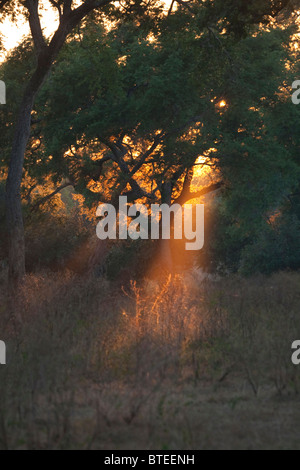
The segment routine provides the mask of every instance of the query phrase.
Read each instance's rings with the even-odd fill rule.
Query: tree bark
[[[23,99],[20,110],[15,132],[7,181],[6,184],[6,210],[9,254],[9,279],[14,285],[19,282],[25,273],[25,248],[21,196],[20,192],[23,168],[24,156],[30,132],[30,125],[31,115],[35,94],[32,90],[28,90]]]
[[[25,153],[30,134],[31,115],[36,95],[47,76],[53,63],[71,30],[89,13],[96,8],[108,4],[112,0],[87,0],[74,10],[71,10],[71,4],[68,0],[64,2],[64,11],[58,28],[48,46],[43,37],[38,12],[38,0],[34,2],[28,0],[26,6],[29,13],[29,23],[37,54],[37,67],[31,78],[25,91],[20,108],[15,130],[6,186],[6,211],[9,253],[9,285],[13,288],[21,281],[25,274],[25,250],[24,229],[22,213],[21,186],[24,158]],[[0,8],[5,3],[0,2]]]
[[[42,64],[38,66],[29,83],[24,93],[23,99],[20,108],[15,130],[6,186],[6,213],[7,223],[9,270],[9,280],[12,287],[16,286],[22,279],[25,274],[25,245],[21,195],[21,186],[24,158],[25,153],[30,134],[31,115],[36,95],[49,72],[51,65],[50,57],[48,61],[42,61]]]

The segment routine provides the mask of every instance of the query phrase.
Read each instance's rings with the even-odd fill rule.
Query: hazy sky
[[[28,22],[24,23],[23,27],[20,28],[20,22],[14,23],[7,18],[0,26],[0,30],[3,35],[3,40],[5,47],[9,49],[15,46],[22,40],[23,36],[28,35],[29,31],[29,27]],[[53,31],[58,21],[56,13],[50,8],[48,9],[45,8],[45,11],[42,16],[41,22],[46,36],[50,35]]]
[[[14,23],[7,19],[0,26],[0,31],[3,36],[3,42],[6,49],[10,49],[14,47],[21,42],[23,37],[29,34],[29,27],[28,22],[24,23],[23,27],[20,27],[20,21],[18,24]],[[46,36],[50,36],[51,34],[56,28],[58,24],[58,17],[56,12],[49,6],[49,8],[44,7],[44,11],[41,19],[42,27]],[[171,0],[164,0],[167,7],[171,4]],[[43,2],[43,4],[48,4],[48,2]]]

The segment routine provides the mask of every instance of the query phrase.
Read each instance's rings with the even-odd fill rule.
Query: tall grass
[[[166,278],[162,282],[146,281],[141,286],[133,282],[125,289],[118,289],[118,284],[92,275],[81,277],[68,273],[56,274],[44,271],[27,277],[23,290],[13,303],[7,301],[5,280],[1,284],[1,339],[7,342],[7,366],[0,366],[0,444],[3,449],[24,448],[96,448],[111,449],[124,448],[177,449],[210,448],[300,448],[295,427],[300,411],[297,396],[300,385],[298,368],[291,363],[291,343],[300,337],[300,273],[279,273],[271,277],[207,279],[193,272]]]

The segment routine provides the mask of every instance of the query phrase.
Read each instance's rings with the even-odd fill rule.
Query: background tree
[[[289,42],[292,31],[257,34],[257,23],[270,21],[268,15],[277,15],[289,2],[251,2],[247,5],[234,1],[216,2],[190,2],[178,5],[178,9],[166,16],[148,15],[149,3],[126,2],[117,9],[112,7],[106,12],[118,21],[109,34],[97,25],[99,18],[74,34],[57,63],[48,86],[44,87],[31,119],[34,99],[68,34],[88,12],[96,11],[99,5],[88,1],[72,11],[70,4],[57,6],[61,14],[59,28],[48,45],[42,37],[37,12],[38,2],[26,2],[37,58],[37,67],[25,89],[20,106],[21,112],[16,125],[13,150],[7,184],[7,206],[10,246],[10,276],[16,279],[24,272],[23,233],[20,187],[26,142],[30,139],[25,165],[29,175],[48,174],[57,182],[71,183],[90,200],[106,200],[114,203],[120,194],[127,194],[131,201],[142,198],[149,202],[155,200],[184,202],[192,197],[191,190],[192,170],[199,156],[209,152],[208,163],[218,170],[218,180],[206,190],[216,189],[222,184],[231,189],[231,201],[243,200],[243,219],[250,224],[277,205],[280,197],[290,191],[294,183],[297,167],[287,155],[286,144],[276,136],[279,123],[273,120],[274,98],[285,78],[283,71],[284,49]],[[261,191],[270,174],[275,175],[277,170],[283,175],[280,188],[272,183],[270,192],[259,212],[255,208],[255,190]],[[271,161],[271,168],[266,172],[265,160]],[[22,51],[32,57],[29,46]],[[247,176],[250,170],[252,175],[252,186]],[[223,110],[220,105],[223,99],[226,105]],[[264,60],[269,52],[270,61]],[[265,51],[261,55],[256,47]],[[31,123],[33,132],[29,134]]]
[[[0,3],[0,11],[5,15],[15,16],[15,7],[25,16],[29,23],[36,56],[36,64],[31,74],[23,95],[16,122],[6,186],[6,205],[9,248],[9,276],[11,281],[15,283],[21,279],[25,272],[25,255],[23,222],[20,189],[22,178],[24,156],[30,134],[31,120],[31,113],[37,93],[44,82],[58,54],[71,31],[90,13],[98,9],[102,9],[112,1],[110,0],[86,0],[74,8],[72,0],[67,0],[59,2],[50,2],[57,11],[59,16],[59,25],[50,41],[46,41],[41,27],[39,7],[42,3],[38,0],[27,0],[23,2],[5,0]],[[131,7],[130,12],[134,11],[135,5],[139,7],[141,2],[124,2],[127,9]]]
[[[162,21],[159,39],[153,40],[147,31],[143,33],[133,25],[128,24],[106,36],[97,25],[91,24],[82,30],[80,42],[77,37],[68,45],[53,71],[52,77],[41,98],[38,114],[44,124],[43,149],[39,152],[40,166],[47,173],[51,172],[58,182],[62,180],[72,181],[77,191],[85,195],[87,203],[97,205],[99,201],[117,204],[119,195],[127,195],[130,201],[181,203],[223,187],[219,203],[219,220],[227,220],[225,230],[226,238],[219,253],[215,248],[214,266],[227,258],[225,265],[238,268],[241,262],[242,251],[253,244],[257,237],[270,227],[269,219],[296,189],[299,179],[299,165],[296,157],[299,145],[294,123],[299,110],[291,102],[288,83],[292,83],[295,70],[287,70],[285,64],[296,59],[289,45],[295,29],[262,31],[254,36],[236,39],[230,35],[220,35],[190,20],[188,32],[178,26],[182,16],[180,12]],[[214,170],[212,182],[196,192],[191,189],[193,172],[201,155],[203,166],[209,165]],[[60,83],[69,83],[68,94],[63,101]]]

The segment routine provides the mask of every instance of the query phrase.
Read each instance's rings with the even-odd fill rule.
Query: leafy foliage
[[[77,192],[84,195],[87,206],[93,207],[100,201],[115,202],[120,194],[128,195],[131,201],[140,200],[149,204],[154,201],[164,201],[166,188],[170,185],[172,202],[182,199],[187,187],[189,194],[191,182],[190,174],[199,156],[206,156],[205,164],[212,168],[211,177],[224,186],[211,209],[215,213],[211,218],[213,230],[208,234],[206,250],[213,259],[212,266],[224,265],[234,270],[252,271],[256,269],[266,272],[281,268],[298,266],[297,256],[291,255],[298,250],[299,208],[297,197],[299,190],[299,109],[290,102],[290,86],[299,70],[298,52],[291,48],[291,39],[297,30],[296,25],[281,27],[270,23],[270,15],[276,16],[286,5],[283,1],[267,2],[231,0],[215,2],[190,2],[186,8],[181,4],[170,15],[164,15],[160,2],[132,2],[118,10],[111,4],[106,12],[114,21],[107,30],[103,13],[96,12],[75,31],[61,52],[46,82],[40,92],[33,111],[31,140],[25,157],[24,201],[35,202],[33,187],[47,180],[57,185],[62,181],[70,181]],[[22,95],[22,87],[33,67],[34,59],[31,41],[27,41],[13,52],[1,67],[1,72],[6,78],[9,94],[15,95],[15,107],[1,109],[1,120],[7,123],[1,136],[3,168],[7,164],[15,114]],[[291,227],[291,254],[277,256],[281,261],[271,262],[273,244],[282,245]],[[274,214],[279,214],[275,222],[271,223]]]

